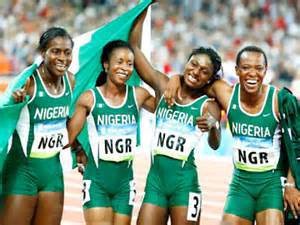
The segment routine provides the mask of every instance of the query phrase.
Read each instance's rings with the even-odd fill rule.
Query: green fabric
[[[72,90],[66,74],[63,76],[64,92],[54,98],[46,89],[41,77],[37,71],[34,71],[33,76],[35,80],[35,92],[31,100],[27,105],[27,110],[22,111],[22,118],[27,118],[22,120],[20,117],[19,121],[22,125],[28,123],[29,127],[28,132],[24,132],[20,135],[23,145],[23,151],[33,158],[48,158],[58,154],[60,150],[59,148],[50,150],[49,148],[51,144],[62,147],[68,144],[68,135],[66,127],[66,122],[69,112],[69,108],[72,98]],[[53,136],[53,129],[60,133],[60,138],[56,135]],[[38,133],[40,135],[44,137],[40,139],[36,138]],[[14,146],[14,148],[22,148],[22,146]],[[27,117],[28,114],[29,122]]]
[[[90,144],[95,162],[97,162],[99,157],[103,160],[119,162],[132,160],[134,155],[134,150],[136,146],[137,136],[137,127],[139,119],[139,112],[137,102],[135,98],[135,87],[127,85],[125,98],[123,103],[118,106],[110,106],[98,87],[93,88],[95,99],[94,107],[90,115],[94,118],[88,121],[88,130],[89,134],[94,133],[102,138],[95,141],[90,139]]]
[[[84,34],[75,39],[75,46],[80,45],[78,54],[79,64],[79,70],[75,75],[76,84],[74,91],[74,97],[72,101],[73,108],[77,99],[82,92],[94,86],[97,78],[101,71],[101,66],[99,61],[103,46],[108,42],[117,39],[128,40],[130,30],[134,21],[138,16],[152,1],[150,0],[145,0],[119,17],[107,24],[90,32],[91,36],[91,39],[84,43],[80,43],[81,38],[88,35]],[[0,156],[3,155],[0,159],[0,169],[5,159],[7,147],[7,143],[15,128],[22,108],[27,102],[15,105],[11,97],[12,92],[24,86],[27,79],[37,67],[39,63],[34,63],[34,64],[25,69],[21,74],[16,77],[0,100],[0,117],[2,121],[0,128]],[[79,139],[84,148],[87,146],[87,137],[86,126],[80,135]],[[133,76],[129,83],[132,84],[138,84],[139,82],[135,75]],[[73,57],[77,57],[74,54]]]
[[[86,183],[84,190],[83,208],[85,209],[97,207],[112,207],[114,212],[121,214],[127,215],[131,215],[133,207],[133,203],[135,196],[135,187],[133,177],[133,173],[132,164],[126,161],[117,163],[98,159],[98,168],[93,160],[88,161],[83,177],[83,182]],[[90,182],[90,185],[87,184]]]
[[[154,155],[164,155],[178,160],[187,161],[192,150],[196,147],[199,140],[197,135],[198,131],[196,129],[196,118],[202,115],[204,105],[208,98],[205,94],[187,105],[183,105],[176,103],[170,108],[163,97],[162,97],[157,107],[155,117],[156,122],[155,127],[155,132],[153,141],[152,150]]]
[[[283,166],[279,163],[280,151],[279,138],[277,134],[279,130],[278,122],[274,114],[273,109],[274,86],[269,86],[261,111],[257,113],[248,113],[244,110],[242,108],[240,101],[240,84],[236,84],[233,92],[227,114],[229,126],[234,140],[234,156],[233,161],[236,168],[243,170],[255,172],[261,172],[281,168]]]
[[[300,189],[300,130],[300,106],[299,102],[295,96],[287,89],[283,87],[278,93],[278,101],[280,116],[281,117],[280,124],[284,132],[282,134],[282,145],[285,155],[283,155],[288,162],[291,169],[293,175],[295,179],[297,188]]]
[[[2,170],[3,164],[6,157],[7,147],[8,141],[13,133],[17,123],[21,110],[27,103],[28,99],[23,102],[18,104],[14,104],[14,102],[11,96],[13,91],[21,88],[25,83],[27,79],[33,72],[37,68],[37,64],[34,64],[27,68],[18,76],[10,83],[8,89],[0,99],[0,116],[1,120],[0,133],[0,170]]]
[[[283,199],[282,188],[280,178],[282,174],[279,170],[263,172],[250,172],[236,169],[233,176],[227,196],[224,208],[224,213],[234,215],[250,221],[254,221],[257,213],[261,212],[268,209],[274,209],[283,210]]]
[[[182,161],[161,155],[154,156],[153,162],[147,176],[147,180],[145,188],[145,195],[142,203],[148,203],[165,208],[180,206],[189,206],[189,196],[190,192],[197,193],[201,194],[198,178],[197,169],[194,163],[194,152],[192,152],[189,157],[189,158],[183,167]],[[196,204],[193,202],[193,206]]]

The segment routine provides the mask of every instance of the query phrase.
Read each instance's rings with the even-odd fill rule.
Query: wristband
[[[217,129],[221,128],[220,127],[219,121],[215,119],[212,115],[209,114],[208,118],[207,119],[209,130],[214,127]]]

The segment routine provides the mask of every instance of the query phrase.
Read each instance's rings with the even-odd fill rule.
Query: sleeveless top
[[[94,97],[94,104],[90,114],[87,119],[88,124],[88,132],[90,145],[96,165],[98,165],[98,157],[102,160],[118,162],[123,161],[128,161],[133,159],[137,141],[137,133],[139,116],[139,112],[135,94],[135,88],[131,86],[126,86],[126,93],[123,102],[118,106],[114,106],[107,102],[100,89],[96,87],[90,90]]]
[[[240,101],[240,84],[236,84],[234,87],[227,113],[230,129],[234,140],[233,153],[233,160],[235,167],[241,170],[256,172],[262,172],[277,169],[280,157],[281,131],[280,132],[279,122],[274,109],[275,87],[269,85],[262,108],[259,113],[253,114],[246,112],[242,107]]]
[[[156,122],[154,138],[152,144],[152,155],[164,155],[178,160],[187,161],[189,156],[192,151],[196,146],[199,139],[199,135],[201,131],[197,129],[196,122],[196,118],[202,115],[204,103],[208,100],[208,96],[201,96],[189,104],[183,105],[176,103],[171,107],[169,107],[163,97],[161,99],[157,107],[155,114],[156,118]]]
[[[72,97],[72,89],[67,74],[63,75],[63,90],[60,94],[56,95],[51,94],[47,89],[38,71],[36,70],[33,75],[33,77],[35,84],[34,94],[26,106],[22,109],[16,129],[18,133],[24,154],[28,155],[32,158],[47,158],[55,156],[68,142],[68,134],[66,124]]]

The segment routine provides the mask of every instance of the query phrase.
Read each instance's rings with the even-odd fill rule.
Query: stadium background
[[[300,0],[161,0],[159,5],[152,6],[151,19],[151,59],[154,66],[158,69],[170,75],[180,72],[191,49],[202,45],[207,46],[212,45],[222,55],[224,76],[229,82],[233,83],[238,80],[234,73],[235,55],[240,48],[247,44],[254,44],[260,46],[266,51],[269,61],[269,68],[266,81],[281,87],[285,86],[289,88],[300,98]],[[74,37],[108,22],[136,4],[138,0],[0,0],[0,93],[3,92],[11,79],[33,61],[37,54],[36,50],[39,37],[42,31],[51,26],[56,25],[65,27]],[[201,223],[206,225],[215,224],[220,220],[232,169],[230,155],[231,138],[228,130],[224,130],[221,148],[215,153],[203,144],[198,159],[200,178],[203,194],[203,207]],[[66,195],[63,221],[62,225],[72,225],[83,224],[82,211],[80,204],[81,198],[80,176],[74,171],[66,175]],[[134,224],[143,194],[143,188],[146,174],[149,167],[150,159],[147,142],[141,148],[135,161],[136,175],[138,192],[137,201],[134,213]],[[152,129],[150,121],[146,132]],[[223,128],[226,123],[224,117]]]

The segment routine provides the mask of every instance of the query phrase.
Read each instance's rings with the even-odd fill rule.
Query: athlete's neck
[[[61,76],[57,76],[52,74],[51,73],[43,63],[39,68],[39,72],[44,83],[54,94],[58,94],[62,87],[63,81],[62,83],[62,78]]]
[[[99,87],[102,94],[108,102],[112,105],[116,106],[121,105],[124,100],[126,93],[126,85],[120,85],[119,87],[114,84],[111,82],[106,82],[106,83]]]
[[[204,94],[198,89],[193,89],[189,87],[183,82],[182,85],[181,94],[182,102],[180,103],[189,103],[191,101],[196,100],[194,99],[198,98]]]
[[[242,105],[243,108],[247,111],[251,113],[255,113],[260,111],[264,101],[265,100],[266,90],[265,86],[262,86],[258,92],[254,93],[248,93],[245,91],[241,89],[240,90],[240,101]]]

